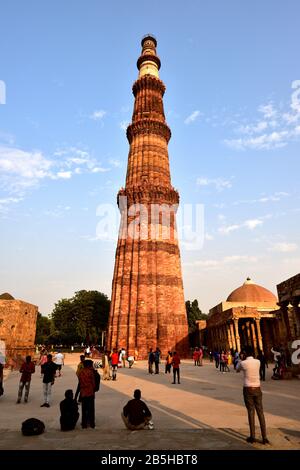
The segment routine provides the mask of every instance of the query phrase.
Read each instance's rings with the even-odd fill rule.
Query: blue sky
[[[99,219],[96,210],[100,203],[115,204],[118,189],[125,184],[128,144],[124,129],[131,118],[133,103],[131,88],[137,77],[136,61],[140,53],[140,37],[149,32],[156,36],[162,65],[160,75],[167,88],[164,101],[167,120],[172,132],[169,151],[173,185],[179,190],[182,204],[203,204],[205,240],[202,249],[191,251],[181,247],[185,295],[187,299],[197,298],[204,312],[223,299],[249,275],[258,283],[276,292],[276,284],[298,272],[300,264],[299,237],[300,194],[299,189],[300,100],[299,27],[300,5],[298,1],[221,1],[117,1],[24,1],[4,0],[1,7],[0,50],[0,79],[6,86],[6,104],[0,104],[0,217],[1,241],[0,290],[38,305],[42,314],[50,313],[57,299],[70,296],[78,289],[98,289],[110,296],[116,242],[97,240],[96,229]]]

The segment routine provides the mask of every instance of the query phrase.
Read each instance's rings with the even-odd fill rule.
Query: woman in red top
[[[172,364],[173,368],[173,380],[172,384],[175,384],[176,382],[176,373],[177,375],[178,384],[180,384],[180,358],[176,351],[173,354]]]
[[[112,354],[111,357],[112,375],[112,380],[116,381],[117,368],[118,370],[119,357],[118,353],[116,349],[114,349]]]

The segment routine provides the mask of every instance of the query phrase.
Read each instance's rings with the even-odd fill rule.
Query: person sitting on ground
[[[61,431],[65,431],[74,430],[77,422],[79,418],[78,406],[76,401],[73,397],[73,391],[69,388],[65,393],[65,399],[60,402],[60,410],[61,414],[60,419]]]
[[[127,403],[123,409],[121,416],[126,427],[130,430],[153,429],[153,422],[151,421],[152,417],[151,413],[149,409],[145,403],[141,399],[141,392],[138,388],[134,392],[134,398]]]

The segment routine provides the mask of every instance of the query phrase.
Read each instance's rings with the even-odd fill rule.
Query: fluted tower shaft
[[[171,185],[168,148],[171,132],[166,123],[163,104],[163,98],[165,87],[159,76],[160,60],[156,53],[156,39],[147,35],[142,41],[142,53],[138,60],[139,77],[132,87],[135,99],[132,122],[127,129],[127,137],[130,145],[125,189],[121,189],[118,194],[118,203],[121,213],[121,223],[117,248],[112,286],[112,298],[108,329],[107,342],[108,349],[124,347],[130,355],[146,358],[149,349],[158,347],[164,355],[169,350],[176,350],[182,355],[186,355],[188,348],[188,330],[184,299],[180,257],[176,229],[176,212],[179,201],[179,194]]]

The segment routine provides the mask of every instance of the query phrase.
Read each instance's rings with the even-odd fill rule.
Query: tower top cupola
[[[137,62],[137,67],[139,70],[139,78],[143,77],[143,76],[148,74],[159,78],[159,71],[161,64],[160,60],[156,53],[157,42],[154,36],[150,34],[146,34],[148,35],[144,36],[141,42],[142,52]]]

